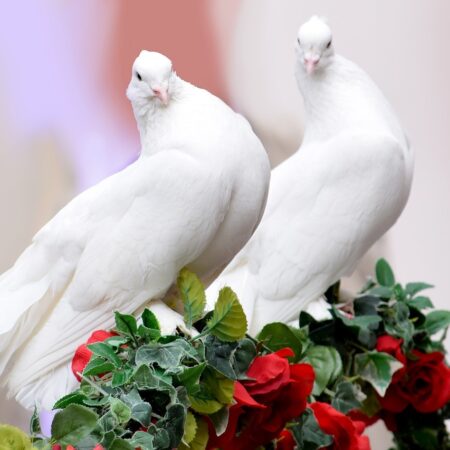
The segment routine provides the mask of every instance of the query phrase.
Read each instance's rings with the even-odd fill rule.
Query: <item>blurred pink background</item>
[[[188,2],[135,0],[131,2],[115,0],[43,0],[32,2],[17,0],[0,5],[0,204],[4,208],[0,218],[0,272],[10,266],[38,229],[66,202],[78,192],[128,164],[138,155],[139,147],[138,136],[130,106],[125,95],[133,60],[142,48],[163,52],[172,59],[176,70],[183,78],[220,96],[248,118],[265,144],[274,166],[296,150],[301,142],[303,123],[302,106],[293,75],[294,54],[293,47],[298,26],[315,13],[327,16],[333,28],[336,51],[352,59],[366,69],[389,98],[404,124],[416,153],[416,169],[410,201],[399,222],[371,252],[358,270],[355,283],[370,271],[375,257],[384,256],[391,260],[400,281],[427,281],[437,285],[431,296],[437,307],[449,308],[450,283],[448,257],[450,253],[450,154],[450,102],[448,49],[450,4],[445,0],[435,0],[432,4],[418,0],[381,0],[374,2],[319,0],[197,0]],[[26,418],[0,394],[0,420],[25,426]],[[388,449],[386,438],[379,428],[372,432],[374,449]]]

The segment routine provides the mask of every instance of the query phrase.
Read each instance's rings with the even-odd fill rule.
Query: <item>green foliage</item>
[[[202,317],[206,304],[206,298],[203,285],[197,276],[186,269],[182,269],[177,280],[177,284],[184,306],[184,319],[187,326],[191,328],[193,323],[194,323]]]
[[[313,395],[320,395],[328,385],[333,383],[342,373],[342,361],[340,355],[336,349],[332,347],[320,346],[312,346],[307,351],[303,361],[312,365],[315,372],[315,379],[313,391]]]
[[[376,264],[376,277],[377,281],[381,286],[390,287],[394,286],[395,280],[394,274],[390,266],[385,259],[380,259]]]
[[[226,287],[219,292],[219,297],[215,305],[212,317],[207,323],[207,325],[209,332],[221,340],[233,342],[243,338],[247,330],[247,321],[243,310],[235,293],[230,288]]]
[[[283,348],[288,347],[294,351],[295,355],[291,360],[294,362],[299,360],[302,353],[302,350],[307,341],[306,334],[300,329],[292,327],[280,322],[277,322],[266,325],[258,335],[258,340],[264,343],[265,346],[274,352]]]
[[[330,447],[333,442],[333,437],[324,433],[319,426],[317,421],[311,409],[307,409],[302,416],[298,419],[296,423],[292,424],[290,428],[297,443],[300,449],[307,450],[316,450]]]

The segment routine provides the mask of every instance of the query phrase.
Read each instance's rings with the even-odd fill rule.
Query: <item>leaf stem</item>
[[[110,395],[99,386],[91,380],[89,379],[80,372],[77,372],[78,375],[85,381],[99,392],[105,396],[106,397]]]

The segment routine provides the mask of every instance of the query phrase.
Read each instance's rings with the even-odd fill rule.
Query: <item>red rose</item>
[[[236,404],[230,408],[229,422],[225,433],[217,437],[212,426],[210,426],[210,440],[208,444],[209,449],[220,448],[224,450],[249,450],[268,443],[276,438],[284,428],[288,421],[298,416],[305,410],[307,397],[311,393],[314,380],[314,370],[309,364],[296,364],[290,365],[287,359],[295,354],[289,349],[284,349],[275,353],[258,357],[253,361],[246,375],[251,379],[236,383],[234,397]]]
[[[386,392],[385,396],[379,398],[380,404],[385,410],[397,413],[403,411],[408,405],[412,405],[417,411],[424,413],[434,412],[446,405],[450,398],[450,370],[444,362],[444,355],[438,351],[426,354],[416,350],[411,351],[413,359],[407,359],[401,349],[402,340],[393,338],[389,336],[383,336],[378,339],[377,350],[389,353],[405,365],[404,369],[399,370],[399,376],[394,375],[391,383]]]
[[[102,330],[98,330],[93,332],[85,344],[80,345],[76,350],[74,356],[72,360],[72,371],[79,382],[82,378],[77,374],[83,372],[89,361],[92,355],[92,351],[88,349],[87,345],[90,344],[103,341],[112,336],[116,336],[116,333],[106,331]]]
[[[289,431],[285,429],[281,433],[277,439],[276,444],[276,450],[294,450],[296,446],[295,440],[294,439],[292,435]]]
[[[354,421],[351,418],[336,410],[331,405],[320,402],[315,402],[309,406],[313,411],[320,428],[325,433],[333,436],[333,444],[329,447],[335,450],[370,450],[370,443],[368,437],[361,435],[365,428],[364,422]]]

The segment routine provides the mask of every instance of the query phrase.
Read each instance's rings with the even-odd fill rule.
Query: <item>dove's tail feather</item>
[[[4,371],[16,352],[40,325],[42,320],[54,304],[56,295],[54,284],[50,282],[52,266],[40,247],[33,244],[19,257],[14,266],[0,277],[0,304],[2,311],[0,318],[0,366],[1,384],[5,383]]]
[[[207,303],[208,310],[213,310],[220,291],[223,287],[228,286],[235,292],[245,312],[248,322],[249,330],[251,327],[251,319],[253,315],[253,311],[257,292],[257,287],[253,285],[254,278],[250,272],[245,259],[243,259],[239,262],[231,265],[222,272],[216,280],[210,285],[206,291]]]

